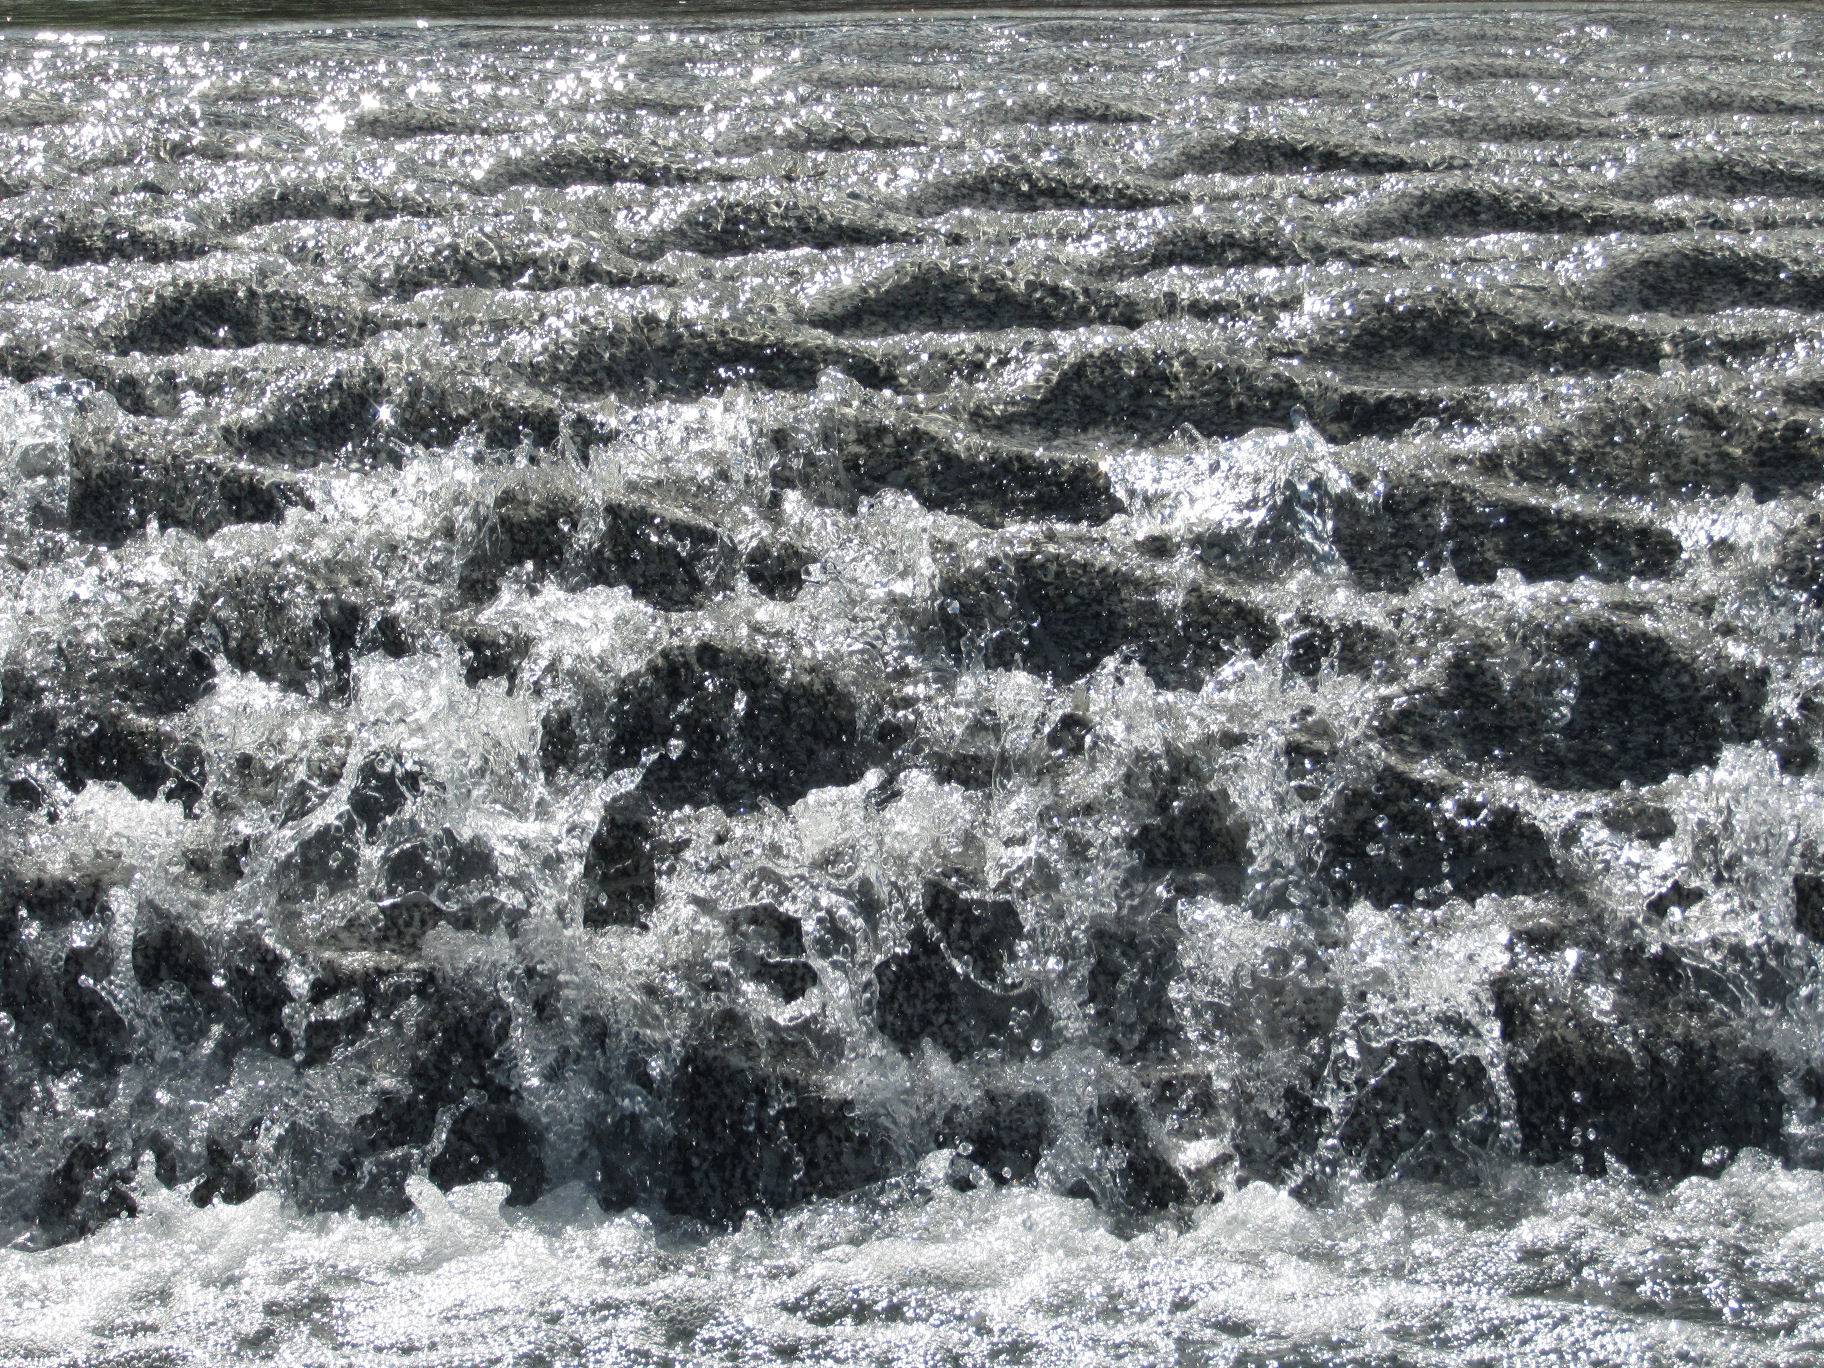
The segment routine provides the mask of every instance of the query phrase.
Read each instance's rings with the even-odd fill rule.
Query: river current
[[[1824,1361],[1824,250],[1824,10],[1660,6],[740,19],[139,26],[77,32],[27,11],[0,38],[0,1358],[22,1364],[1811,1364]]]

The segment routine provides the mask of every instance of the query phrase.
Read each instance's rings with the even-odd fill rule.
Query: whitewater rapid
[[[1824,18],[1809,6],[888,17],[0,31],[0,1362],[1802,1364],[1824,1357],[1824,809],[1824,355]]]

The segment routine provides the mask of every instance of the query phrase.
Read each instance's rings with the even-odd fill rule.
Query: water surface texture
[[[1824,1359],[1824,825],[1818,757],[1824,726],[1824,14],[1739,7],[790,21],[0,33],[0,1235],[0,1361],[12,1363],[1807,1364]]]

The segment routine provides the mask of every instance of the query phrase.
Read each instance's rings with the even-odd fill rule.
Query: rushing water
[[[555,1363],[1811,1364],[1824,1359],[1824,695],[1823,12],[1735,7],[1040,17],[433,25],[0,32],[0,1232],[0,1360],[10,1363]]]

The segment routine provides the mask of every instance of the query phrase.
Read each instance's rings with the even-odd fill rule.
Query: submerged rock
[[[863,772],[857,704],[842,684],[817,667],[705,641],[689,647],[667,647],[585,709],[559,707],[544,717],[541,747],[547,772],[580,767],[610,772],[642,764],[642,790],[663,807],[708,803],[737,809],[763,799],[787,805],[814,788],[853,782]]]
[[[1726,1006],[1716,971],[1667,949],[1625,940],[1593,950],[1549,934],[1521,941],[1513,967],[1494,981],[1493,990],[1523,1149],[1544,1163],[1568,1160],[1586,1173],[1603,1173],[1613,1161],[1644,1177],[1672,1179],[1719,1171],[1743,1147],[1779,1152],[1786,1105],[1779,1063],[1765,1048],[1751,1043],[1747,1029]]]

